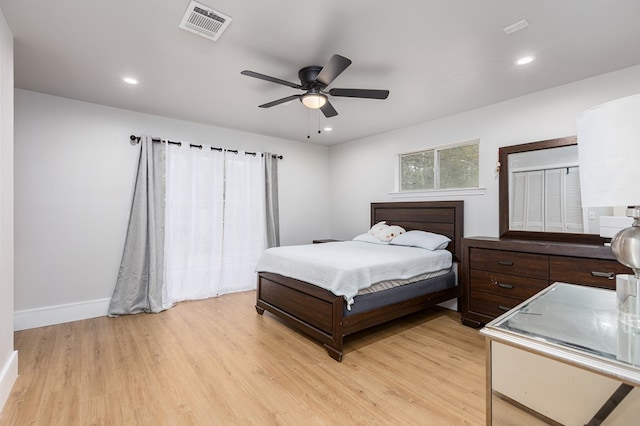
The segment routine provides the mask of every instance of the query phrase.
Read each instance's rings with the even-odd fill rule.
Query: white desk
[[[615,424],[638,424],[640,417],[640,391],[634,387],[640,386],[640,368],[617,358],[618,335],[616,299],[615,291],[562,283],[556,283],[488,324],[481,332],[487,339],[487,424],[578,424],[582,425]],[[498,414],[498,407],[507,411]]]

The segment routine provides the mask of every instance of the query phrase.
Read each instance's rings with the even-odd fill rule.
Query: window
[[[400,191],[418,191],[446,189],[473,188],[479,188],[479,140],[466,144],[433,149],[399,155],[400,167]]]

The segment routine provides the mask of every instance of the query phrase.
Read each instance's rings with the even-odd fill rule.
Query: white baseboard
[[[58,324],[92,318],[103,316],[107,316],[110,298],[102,299],[48,307],[18,311],[14,312],[14,330],[16,331]]]
[[[18,352],[13,350],[6,363],[0,371],[0,410],[1,412],[11,392],[13,386],[18,376]]]

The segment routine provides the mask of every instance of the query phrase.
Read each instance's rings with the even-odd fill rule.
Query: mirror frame
[[[602,244],[610,240],[595,234],[564,233],[554,232],[522,231],[509,230],[510,221],[509,214],[509,181],[508,156],[511,154],[527,152],[560,147],[573,145],[577,145],[577,136],[570,136],[568,137],[558,138],[516,145],[501,147],[499,149],[499,228],[500,238],[508,239],[537,240],[571,243],[594,244]]]

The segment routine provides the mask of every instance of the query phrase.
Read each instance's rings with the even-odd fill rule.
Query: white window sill
[[[431,198],[447,196],[467,196],[484,195],[486,191],[486,188],[483,187],[479,188],[448,189],[439,190],[419,191],[401,191],[389,192],[389,195],[393,198]]]

